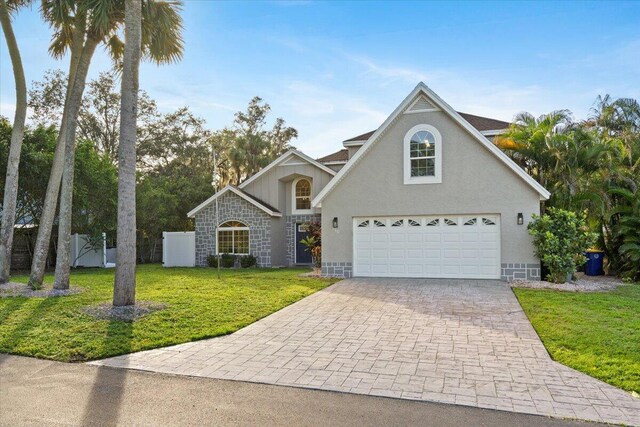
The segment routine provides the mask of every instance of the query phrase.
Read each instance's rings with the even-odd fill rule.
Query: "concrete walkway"
[[[351,279],[343,281],[292,305],[231,335],[98,361],[92,364],[222,379],[227,379],[455,404],[549,416],[634,425],[640,425],[640,400],[623,391],[552,361],[510,289],[503,282],[462,280]]]
[[[0,355],[0,426],[14,427],[31,426],[210,426],[383,426],[404,426],[429,425],[441,427],[476,426],[506,427],[515,425],[533,427],[594,427],[591,424],[468,407],[285,387],[251,383],[200,378],[56,362],[13,356]]]

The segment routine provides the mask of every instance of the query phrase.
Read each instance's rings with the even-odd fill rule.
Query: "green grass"
[[[138,267],[137,284],[137,299],[165,303],[169,307],[131,323],[119,321],[97,320],[83,313],[81,308],[111,301],[113,289],[113,269],[99,269],[83,270],[72,272],[71,285],[84,288],[85,292],[73,296],[42,298],[0,298],[0,352],[64,361],[84,361],[187,342],[231,333],[315,292],[324,288],[336,280],[298,277],[302,270],[277,269],[223,270],[219,281],[214,269],[194,268],[163,268],[158,265],[146,265]],[[27,283],[27,276],[16,276],[11,280]],[[47,276],[45,281],[52,281],[52,276]]]
[[[611,292],[601,293],[577,293],[546,290],[513,289],[532,324],[554,360],[625,390],[640,393],[640,285],[623,286]]]

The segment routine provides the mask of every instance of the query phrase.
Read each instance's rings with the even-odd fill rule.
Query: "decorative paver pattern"
[[[640,425],[640,400],[621,390],[551,360],[512,292],[505,283],[497,281],[404,279],[349,279],[338,283],[290,306],[231,335],[92,362],[94,364],[178,374],[332,390],[355,393],[458,404],[543,415],[633,425]]]

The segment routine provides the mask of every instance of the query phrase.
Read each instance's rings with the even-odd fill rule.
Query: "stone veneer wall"
[[[501,279],[508,281],[516,279],[536,280],[540,280],[541,273],[540,268],[540,264],[511,263],[510,263],[503,263],[501,266]]]
[[[220,224],[226,221],[235,220],[245,223],[249,228],[250,253],[256,257],[258,267],[271,267],[271,217],[265,212],[233,193],[228,191],[218,199],[219,215],[218,220]],[[207,256],[216,253],[216,203],[213,202],[195,215],[195,223],[196,266],[207,266]]]
[[[540,280],[540,264],[510,263],[504,263],[502,266],[501,280],[523,279],[532,280]],[[351,277],[353,273],[352,268],[352,263],[348,262],[322,262],[322,275],[324,276]]]
[[[321,271],[323,276],[337,277],[341,277],[348,278],[352,276],[352,262],[323,262],[321,267]]]
[[[286,259],[289,266],[295,265],[295,256],[296,244],[295,240],[296,224],[298,223],[321,222],[321,214],[305,214],[303,215],[290,215],[286,216],[286,252],[287,254]]]

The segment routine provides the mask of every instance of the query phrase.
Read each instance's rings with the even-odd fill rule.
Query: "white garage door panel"
[[[484,278],[491,279],[500,278],[500,234],[499,215],[494,214],[475,215],[418,216],[389,218],[355,218],[354,223],[354,276],[459,278]]]

